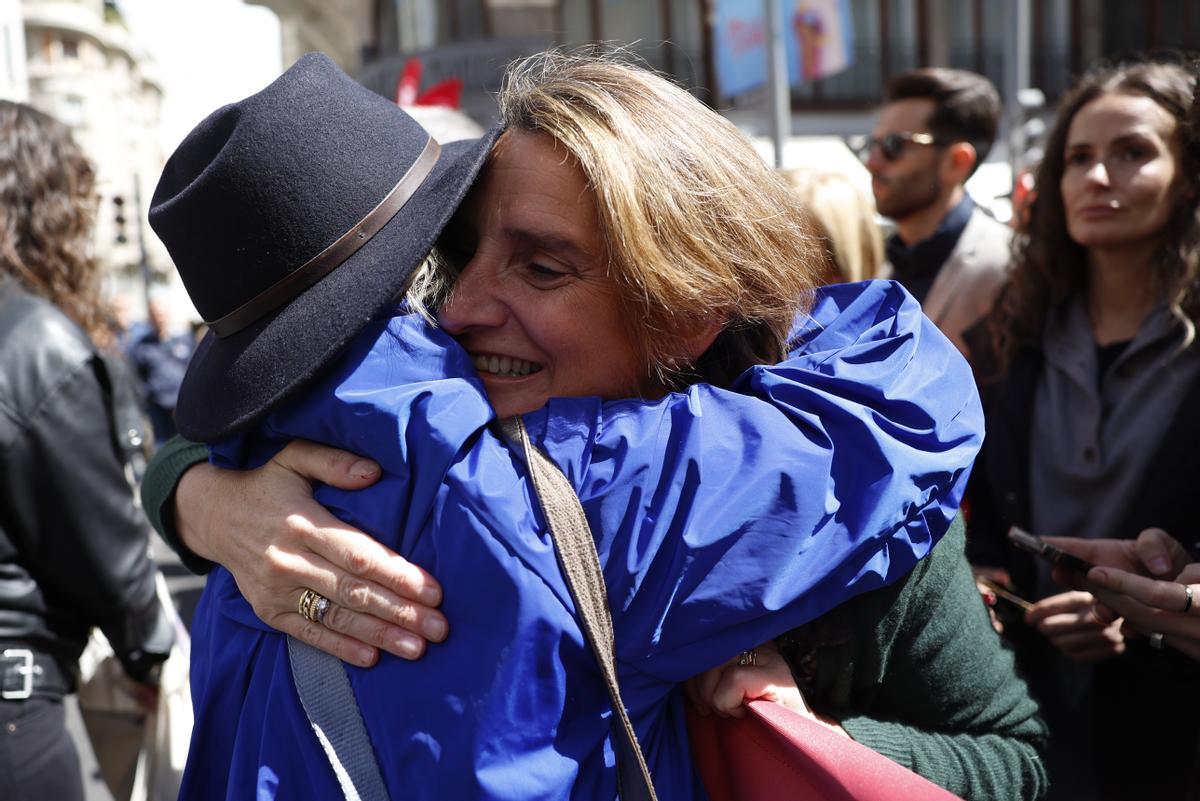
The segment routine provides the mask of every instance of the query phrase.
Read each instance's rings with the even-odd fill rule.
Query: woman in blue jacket
[[[605,687],[582,634],[523,466],[490,424],[498,417],[522,415],[532,437],[573,483],[593,530],[608,590],[626,704],[662,798],[703,798],[690,762],[677,682],[906,573],[949,527],[979,440],[979,407],[967,366],[903,291],[890,284],[852,285],[809,299],[811,243],[791,196],[729,125],[659,78],[611,62],[548,56],[516,68],[501,99],[505,130],[440,247],[449,294],[425,288],[442,330],[391,305],[478,168],[490,142],[439,150],[406,117],[312,56],[258,95],[217,112],[194,131],[167,164],[151,216],[214,333],[198,350],[178,407],[181,431],[214,443],[213,461],[222,467],[257,468],[297,437],[342,447],[376,460],[384,475],[366,491],[318,488],[317,501],[439,577],[456,634],[415,664],[386,655],[375,668],[348,672],[388,790],[397,797],[614,799],[617,783]],[[197,728],[183,797],[332,797],[338,786],[293,686],[285,638],[261,621],[228,571],[216,570],[196,618]],[[289,600],[306,629],[319,629],[344,602],[302,585]]]

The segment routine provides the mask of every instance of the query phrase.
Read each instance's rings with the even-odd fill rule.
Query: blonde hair
[[[884,246],[882,234],[875,218],[875,206],[871,198],[843,174],[808,168],[794,168],[781,173],[810,215],[810,222],[824,245],[826,283],[867,280],[876,277],[884,260]]]
[[[501,119],[506,129],[548,134],[577,162],[595,196],[600,230],[607,249],[608,268],[651,376],[667,383],[699,379],[725,384],[753,363],[775,363],[785,354],[786,338],[796,313],[806,309],[820,256],[795,197],[761,160],[743,134],[675,84],[651,72],[608,56],[550,51],[519,61],[509,67],[499,97]],[[687,351],[689,337],[716,319],[724,325],[713,346],[692,364]]]

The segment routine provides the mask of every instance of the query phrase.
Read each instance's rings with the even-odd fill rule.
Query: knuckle
[[[282,624],[284,620],[284,615],[277,610],[267,608],[260,604],[251,603],[252,610],[259,619],[269,626],[282,631]]]
[[[331,649],[327,651],[343,662],[352,662],[352,651],[348,644],[341,641],[335,641]]]
[[[311,520],[302,514],[296,513],[292,513],[287,515],[284,521],[286,531],[293,536],[301,538],[309,538],[315,533],[315,527]]]
[[[263,583],[269,583],[280,579],[287,575],[288,568],[282,559],[279,558],[280,554],[276,548],[269,548],[266,559],[262,560],[262,568],[264,575],[264,579]]]
[[[1181,591],[1177,589],[1177,585],[1173,583],[1163,582],[1158,582],[1152,586],[1149,595],[1149,600],[1150,604],[1161,609],[1168,609],[1177,608],[1179,604],[1179,599],[1182,595]]]
[[[379,622],[373,622],[365,627],[364,636],[364,640],[373,645],[381,648],[386,647],[388,640],[389,628],[385,623]]]
[[[728,684],[740,687],[747,684],[757,668],[750,666],[744,666],[738,665],[733,667],[727,672],[725,680]]]
[[[349,624],[352,613],[347,610],[338,604],[331,604],[325,616],[323,625],[327,628],[344,632]]]
[[[366,582],[354,576],[342,576],[338,582],[338,593],[340,602],[351,610],[361,610],[366,608],[371,595],[370,589]]]
[[[312,646],[321,649],[325,635],[320,626],[314,622],[305,620],[300,629],[300,637],[303,641]]]
[[[362,576],[371,572],[375,565],[376,560],[372,554],[361,548],[351,548],[346,551],[343,561],[348,570],[358,576]]]
[[[345,451],[337,449],[322,447],[321,452],[326,470],[331,474],[341,474],[346,473],[356,457]]]
[[[425,584],[425,577],[419,568],[404,560],[397,561],[397,571],[394,582],[399,589],[409,592],[418,592]]]
[[[419,622],[420,616],[414,607],[408,604],[400,604],[393,608],[391,617],[394,622],[404,627],[409,628],[414,626]]]
[[[277,462],[285,462],[291,459],[303,456],[307,449],[309,443],[305,440],[299,439],[291,441],[280,451],[273,457],[272,461]]]
[[[357,663],[358,656],[357,647],[353,642],[344,638],[336,638],[329,649],[324,649],[344,662],[353,663]]]

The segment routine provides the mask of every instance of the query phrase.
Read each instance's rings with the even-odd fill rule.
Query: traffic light
[[[126,218],[124,212],[125,199],[121,196],[117,195],[113,197],[114,216],[115,242],[118,244],[124,244],[128,242],[126,231]]]

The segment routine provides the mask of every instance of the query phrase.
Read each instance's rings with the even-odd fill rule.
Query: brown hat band
[[[265,315],[288,303],[343,263],[363,246],[387,224],[414,195],[435,166],[441,150],[440,146],[431,136],[419,156],[384,199],[373,209],[340,237],[304,264],[236,309],[216,320],[207,324],[217,337],[226,337],[237,333]]]

